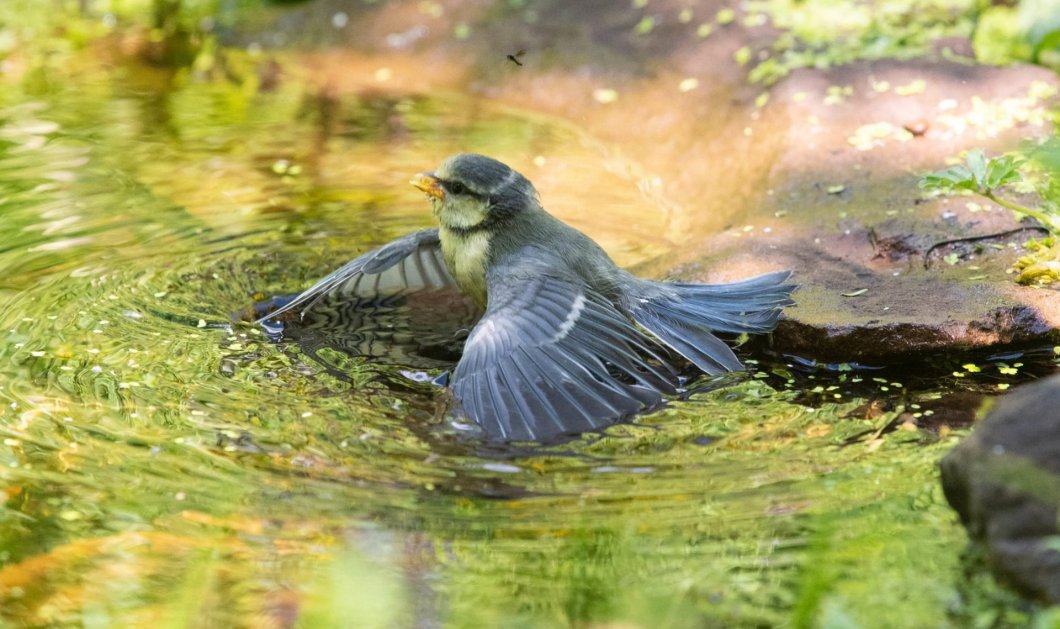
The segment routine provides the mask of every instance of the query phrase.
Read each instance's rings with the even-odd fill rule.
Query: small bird
[[[294,310],[304,316],[321,300],[358,300],[456,288],[484,313],[469,333],[449,384],[454,398],[490,441],[549,441],[559,437],[600,429],[661,402],[664,395],[677,393],[680,382],[672,350],[709,375],[744,369],[732,350],[711,332],[764,333],[774,329],[784,306],[793,305],[789,271],[777,271],[733,283],[711,284],[661,282],[640,278],[618,267],[594,240],[546,213],[530,180],[501,162],[479,154],[458,154],[444,161],[435,171],[418,174],[410,182],[425,193],[440,227],[415,232],[358,257],[312,286],[266,319]]]

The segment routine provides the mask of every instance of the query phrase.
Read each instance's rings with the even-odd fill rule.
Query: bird
[[[259,321],[295,315],[305,318],[321,302],[338,303],[456,289],[482,313],[468,334],[448,384],[455,406],[482,428],[483,439],[493,442],[548,442],[605,428],[640,412],[658,407],[665,397],[679,393],[681,357],[709,376],[744,370],[744,364],[715,333],[758,334],[773,331],[784,308],[793,305],[791,271],[775,271],[731,283],[708,284],[659,281],[638,277],[616,265],[604,250],[589,237],[546,212],[531,181],[507,165],[483,154],[461,153],[444,160],[434,171],[417,174],[410,182],[428,198],[437,227],[416,231],[355,258]]]

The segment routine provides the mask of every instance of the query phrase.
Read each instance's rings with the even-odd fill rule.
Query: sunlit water
[[[377,626],[542,626],[623,623],[644,626],[763,626],[806,623],[819,612],[871,623],[898,600],[909,614],[942,624],[958,597],[958,555],[965,539],[936,487],[934,462],[953,442],[925,431],[886,433],[871,413],[852,412],[866,400],[821,390],[814,407],[795,404],[782,375],[768,374],[695,396],[606,433],[547,448],[484,449],[444,412],[444,390],[424,381],[445,371],[331,355],[346,377],[335,377],[293,344],[271,344],[257,326],[241,321],[255,302],[297,291],[356,254],[431,221],[424,200],[404,182],[452,152],[474,148],[525,165],[530,178],[569,182],[556,213],[594,234],[624,264],[648,258],[666,246],[649,238],[665,217],[647,206],[633,184],[599,166],[606,157],[566,126],[457,95],[440,98],[317,94],[294,82],[262,95],[231,85],[186,83],[126,69],[77,77],[40,76],[0,91],[0,626]],[[576,190],[579,177],[592,173],[608,185]],[[596,216],[590,198],[610,209]]]

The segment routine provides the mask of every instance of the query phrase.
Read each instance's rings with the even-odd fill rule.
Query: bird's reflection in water
[[[324,296],[302,312],[287,311],[274,318],[268,316],[290,303],[297,295],[278,297],[255,305],[249,319],[259,321],[272,342],[296,344],[304,355],[323,367],[332,377],[351,382],[350,369],[367,364],[382,364],[391,368],[379,371],[379,378],[390,390],[407,394],[422,401],[423,390],[413,383],[447,386],[450,369],[458,362],[469,331],[481,316],[481,311],[457,289],[446,287],[400,293],[387,297]],[[432,444],[438,454],[459,455],[473,454],[488,459],[509,460],[538,455],[573,456],[570,452],[549,450],[548,444],[535,445],[487,444],[476,437],[480,430],[458,412],[450,418],[449,426],[466,426],[468,433],[456,441],[444,438],[423,426],[413,426],[415,432]],[[481,478],[460,472],[452,480],[463,492],[490,498],[513,499],[527,495],[526,490],[488,477]],[[444,493],[448,489],[444,483],[435,489]],[[447,408],[453,401],[446,398],[444,404]],[[349,360],[336,359],[336,354]]]
[[[272,342],[296,344],[304,355],[323,367],[333,377],[350,382],[352,369],[364,369],[366,364],[387,366],[376,372],[376,380],[415,405],[417,399],[441,418],[452,401],[446,397],[439,407],[423,399],[423,382],[446,387],[450,370],[459,360],[469,332],[480,317],[482,312],[454,286],[405,291],[386,297],[375,296],[325,295],[302,310],[285,310],[276,318],[268,318],[271,312],[281,310],[297,296],[278,297],[255,305],[252,319],[258,319]],[[445,422],[451,427],[465,426],[468,431],[458,441],[442,438],[426,426],[415,426],[413,431],[430,441],[438,452],[461,455],[471,453],[487,459],[515,460],[528,456],[572,456],[571,452],[556,449],[575,435],[560,435],[536,444],[493,444],[477,439],[479,429],[458,410]],[[694,393],[702,393],[733,384],[748,377],[745,372],[706,377],[681,378],[683,398]],[[515,497],[523,490],[503,483],[479,487],[483,481],[463,479],[463,489],[488,497]]]
[[[271,340],[296,343],[305,355],[321,365],[339,379],[350,380],[342,363],[333,357],[333,351],[342,357],[368,359],[372,362],[401,367],[400,373],[410,380],[421,381],[432,379],[423,370],[448,370],[458,361],[468,333],[480,315],[479,309],[453,287],[400,293],[390,296],[352,297],[348,295],[325,296],[300,312],[283,313],[279,318],[264,320],[263,325]],[[268,311],[281,307],[289,298],[279,298],[258,307],[257,316],[267,316]]]

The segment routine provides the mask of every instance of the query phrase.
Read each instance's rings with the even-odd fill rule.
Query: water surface
[[[545,205],[594,236],[625,265],[665,252],[665,213],[652,208],[632,180],[606,168],[607,154],[569,125],[467,95],[328,94],[291,80],[270,93],[122,65],[68,74],[49,69],[0,88],[0,616],[0,626],[583,626],[806,626],[820,616],[837,626],[880,626],[897,602],[921,626],[959,625],[970,604],[962,599],[959,558],[966,539],[936,486],[935,461],[956,441],[955,433],[915,425],[894,431],[895,406],[941,399],[929,384],[907,394],[895,373],[816,372],[779,359],[741,382],[690,397],[626,425],[555,447],[485,449],[444,414],[445,391],[415,377],[440,375],[444,366],[400,366],[334,354],[327,359],[347,376],[337,378],[290,343],[276,345],[243,319],[253,303],[298,290],[360,252],[431,222],[426,203],[405,181],[452,152],[471,149],[510,160],[532,179],[559,182]]]

